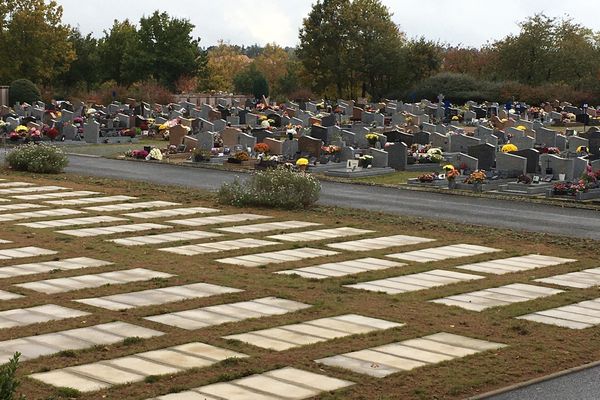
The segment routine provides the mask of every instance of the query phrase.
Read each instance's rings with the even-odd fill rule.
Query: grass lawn
[[[86,400],[115,399],[140,400],[287,366],[354,381],[356,385],[338,392],[322,394],[319,398],[328,400],[401,399],[458,399],[600,359],[600,326],[578,331],[516,319],[519,315],[599,297],[598,289],[571,289],[551,297],[475,312],[428,302],[432,299],[513,283],[531,283],[533,279],[600,266],[597,241],[517,232],[349,209],[323,207],[293,212],[264,209],[237,209],[216,204],[212,194],[195,190],[71,175],[41,176],[3,171],[2,178],[113,194],[137,196],[140,201],[157,200],[176,201],[188,206],[218,207],[224,213],[248,212],[272,216],[274,220],[298,220],[322,223],[320,229],[346,226],[377,231],[364,236],[304,243],[284,243],[262,249],[232,251],[189,257],[162,252],[155,248],[190,244],[183,242],[151,246],[124,247],[105,241],[108,237],[74,238],[56,233],[51,229],[30,229],[4,221],[0,238],[15,242],[2,248],[37,246],[59,251],[57,256],[8,261],[0,259],[0,267],[11,265],[75,257],[89,257],[115,262],[112,266],[0,279],[0,289],[23,294],[23,298],[1,302],[0,311],[44,304],[55,304],[89,312],[90,316],[0,330],[0,341],[110,322],[116,320],[163,331],[164,336],[48,356],[21,363],[18,375],[24,380],[19,390],[29,399],[59,399],[73,394],[24,377],[29,374],[104,360],[136,353],[197,341],[244,353],[251,356],[242,360],[221,362],[212,366],[81,395]],[[505,348],[427,366],[380,379],[314,363],[315,359],[437,333],[446,332],[507,344]],[[347,288],[343,285],[443,268],[453,270],[458,265],[533,253],[577,259],[575,263],[498,276],[481,274],[485,279],[396,295],[390,295]],[[223,336],[347,313],[352,313],[404,323],[404,327],[336,339],[280,352],[267,350],[235,341],[222,339]],[[281,270],[366,257],[380,257],[393,253],[460,243],[496,247],[504,252],[423,264],[408,262],[406,266],[323,280],[314,280],[272,273]],[[252,319],[189,331],[148,321],[144,316],[266,297],[275,296],[303,302],[313,306],[304,310],[278,316]],[[437,242],[365,252],[341,252],[337,256],[252,268],[216,263],[218,258],[309,246],[324,249],[326,243],[398,234],[434,238]],[[203,282],[243,289],[242,292],[122,311],[111,311],[77,303],[71,300],[197,282]],[[12,286],[18,283],[103,272],[125,268],[145,268],[177,275],[172,278],[46,295]],[[211,230],[222,225],[196,228],[179,228],[163,231]],[[212,241],[236,239],[244,235],[228,234]],[[146,220],[157,223],[192,216]],[[399,173],[392,176],[399,182],[408,178],[408,174]],[[110,238],[151,234],[141,232],[118,235]],[[252,236],[263,238],[280,232],[269,232]]]

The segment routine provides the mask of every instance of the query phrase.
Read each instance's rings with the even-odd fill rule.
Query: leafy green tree
[[[0,53],[4,55],[3,61],[0,65],[0,80],[5,82],[20,78],[26,78],[38,83],[46,83],[51,82],[58,76],[68,69],[75,56],[72,44],[68,39],[70,28],[62,23],[63,8],[55,1],[33,0],[2,0],[0,4]]]
[[[136,26],[127,19],[123,21],[114,20],[113,25],[110,30],[104,32],[104,37],[98,42],[98,49],[100,61],[101,79],[103,81],[113,80],[120,84],[129,84],[137,80],[134,76],[135,71],[130,71],[136,63],[135,57],[138,50],[138,35]]]
[[[83,36],[79,29],[73,29],[69,35],[68,39],[76,53],[76,58],[71,64],[69,69],[58,78],[62,84],[69,88],[73,88],[78,87],[79,89],[90,90],[95,87],[100,83],[100,68],[99,70],[100,57],[98,49],[98,41],[90,34]]]
[[[255,63],[252,63],[237,74],[234,78],[234,88],[237,93],[252,94],[259,99],[263,96],[268,97],[269,95],[269,86],[266,78],[262,72],[257,67]]]

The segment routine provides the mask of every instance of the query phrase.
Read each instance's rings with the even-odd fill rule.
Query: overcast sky
[[[201,46],[211,46],[221,39],[232,44],[247,45],[275,42],[283,46],[295,46],[298,42],[298,31],[314,0],[103,0],[99,1],[79,0],[57,0],[64,8],[63,21],[73,26],[78,26],[83,33],[92,33],[99,38],[104,30],[109,29],[115,19],[128,19],[137,22],[141,16],[150,14],[156,10],[166,11],[173,16],[188,18],[196,27],[194,35],[202,39]],[[596,31],[600,30],[600,0],[502,0],[493,2],[485,0],[383,0],[393,14],[393,19],[409,37],[420,36],[454,45],[478,46],[519,31],[518,23],[526,17],[539,12],[558,17],[569,15],[578,22]]]

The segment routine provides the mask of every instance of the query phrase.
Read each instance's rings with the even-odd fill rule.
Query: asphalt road
[[[486,400],[596,400],[600,399],[600,366],[581,371],[559,377],[502,394],[486,398]]]
[[[394,214],[450,220],[463,223],[545,233],[600,240],[600,212],[529,203],[483,198],[466,197],[410,190],[328,182],[323,182],[320,204],[387,212]],[[194,188],[212,190],[218,189],[222,183],[233,180],[238,174],[228,171],[199,168],[190,168],[163,164],[145,163],[78,156],[71,155],[67,172],[85,175],[152,182],[159,184],[184,186]]]

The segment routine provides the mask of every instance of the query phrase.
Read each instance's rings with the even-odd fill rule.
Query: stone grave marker
[[[331,114],[324,116],[321,120],[322,126],[325,127],[335,126],[336,124],[336,118],[335,114]]]
[[[189,152],[197,148],[198,148],[199,143],[198,139],[188,135],[185,135],[183,139],[183,144],[185,147],[185,151]]]
[[[540,158],[541,169],[545,176],[546,174],[546,169],[551,167],[552,171],[552,175],[554,179],[559,179],[559,174],[564,174],[566,180],[572,180],[574,177],[574,168],[575,164],[574,159],[568,159],[560,157],[556,155],[550,154],[542,154]]]
[[[240,125],[240,117],[238,116],[228,116],[227,119],[227,124],[229,124],[233,126],[237,126]]]
[[[416,143],[422,145],[426,145],[430,144],[430,137],[432,135],[428,132],[423,131],[419,131],[414,133],[413,136],[414,143]]]
[[[250,151],[253,151],[255,145],[256,145],[257,141],[256,137],[246,134],[242,132],[238,135],[239,145],[240,145],[245,149],[250,149]]]
[[[588,146],[589,148],[589,141],[588,139],[577,136],[569,136],[567,139],[567,146],[569,151],[572,152],[576,152],[578,148],[582,146],[587,148]]]
[[[538,150],[534,149],[525,149],[510,153],[521,157],[525,157],[527,160],[526,173],[530,174],[534,174],[538,172],[539,167],[540,163],[540,154]]]
[[[303,136],[298,139],[298,147],[299,151],[303,154],[305,153],[309,154],[314,157],[320,158],[321,147],[322,143],[320,139],[318,139],[308,136]]]
[[[577,179],[581,177],[584,173],[586,170],[588,164],[588,160],[584,158],[580,157],[577,157],[572,159],[574,163],[573,168],[573,179]]]
[[[222,132],[221,133],[221,139],[222,137],[224,147],[231,148],[239,144],[239,136],[241,133],[240,129],[234,128],[227,128]]]
[[[441,149],[444,151],[448,151],[449,149],[449,135],[442,135],[438,133],[430,133],[430,140],[432,147]]]
[[[282,146],[282,153],[286,158],[290,159],[294,159],[299,150],[298,141],[297,139],[287,139],[283,141]]]
[[[435,124],[431,124],[427,122],[423,122],[422,125],[422,130],[426,132],[433,133],[441,133],[436,131],[436,126]]]
[[[319,139],[325,144],[329,144],[328,130],[325,127],[317,125],[312,125],[311,129],[310,136],[314,138]]]
[[[204,150],[209,150],[209,151],[213,148],[214,144],[214,133],[212,132],[200,132],[196,137],[198,141],[197,146],[197,148]]]
[[[372,148],[368,151],[373,158],[372,163],[372,167],[375,168],[387,168],[388,166],[388,152],[383,150]]]
[[[245,114],[245,124],[253,128],[257,126],[258,116],[258,115],[250,113],[246,113],[248,114]]]
[[[539,128],[534,132],[536,132],[535,139],[536,144],[541,145],[547,147],[557,147],[557,132],[546,128]]]
[[[562,151],[566,151],[567,147],[567,138],[566,136],[561,134],[557,134],[556,137],[556,147],[557,147]]]
[[[527,168],[527,158],[519,156],[509,153],[504,153],[500,152],[496,154],[496,170],[499,175],[504,178],[515,178],[521,175],[526,174]]]
[[[456,152],[467,153],[469,147],[477,145],[481,143],[480,139],[473,137],[468,136],[461,134],[456,135],[449,135],[449,142],[450,152]]]
[[[213,121],[213,126],[214,132],[220,132],[225,129],[226,125],[227,127],[227,123],[225,120],[221,119],[215,119],[217,120]]]
[[[188,130],[181,125],[174,125],[176,126],[170,128],[169,131],[169,144],[172,145],[178,146],[182,144],[184,137],[188,134]]]
[[[467,154],[463,153],[455,153],[448,157],[447,161],[458,169],[463,165],[470,171],[474,171],[479,169],[479,163],[478,159]]]
[[[85,123],[84,124],[84,141],[87,143],[97,144],[99,141],[100,124],[92,119]]]
[[[283,141],[278,140],[273,138],[269,137],[265,138],[263,142],[268,145],[270,149],[270,153],[274,155],[282,155],[283,153]]]
[[[392,143],[387,146],[386,150],[388,153],[388,165],[396,170],[401,171],[406,170],[407,162],[407,154],[408,148],[405,143],[400,142],[398,143]]]
[[[355,144],[356,138],[356,134],[352,132],[346,130],[342,130],[341,133],[342,141],[348,146],[352,146]]]
[[[79,135],[78,128],[74,125],[70,124],[66,124],[63,128],[62,133],[66,141],[67,140],[79,140]]]
[[[488,143],[484,143],[479,145],[471,146],[468,149],[468,156],[475,157],[478,161],[478,168],[487,171],[491,170],[495,163],[496,147]]]
[[[66,110],[62,110],[61,115],[60,121],[64,123],[67,122],[72,123],[74,117],[73,112]]]
[[[600,131],[591,131],[593,132],[588,132],[588,136],[587,137],[589,142],[590,158],[593,160],[600,159]]]
[[[530,149],[534,147],[535,143],[535,139],[528,136],[521,136],[519,137],[513,137],[510,141],[510,143],[515,145],[519,150]]]

